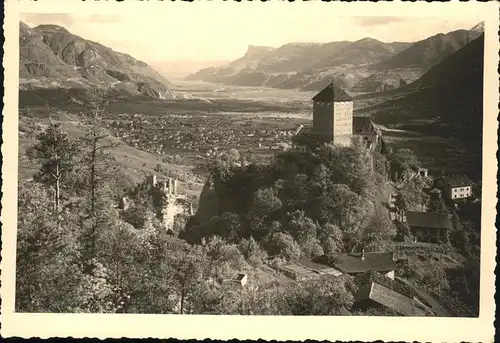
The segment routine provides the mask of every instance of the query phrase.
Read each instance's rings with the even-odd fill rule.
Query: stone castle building
[[[337,145],[350,145],[353,132],[353,98],[348,94],[332,82],[320,92],[313,97],[313,132],[319,134],[327,141]]]
[[[156,174],[152,174],[147,177],[146,181],[148,185],[152,188],[156,188],[158,189],[167,196],[176,195],[177,193],[177,180],[172,178],[167,178],[167,180],[165,181],[159,181],[158,182]]]
[[[174,232],[174,221],[177,214],[186,214],[188,210],[184,195],[178,193],[178,181],[170,177],[163,181],[157,181],[156,175],[152,174],[147,178],[147,182],[151,188],[156,209],[157,209],[157,216],[160,220],[163,226],[169,231]]]
[[[153,211],[147,219],[150,221],[155,217],[160,221],[162,226],[169,232],[174,233],[174,222],[177,215],[193,215],[193,209],[192,204],[187,199],[185,194],[178,193],[178,181],[173,178],[169,178],[159,181],[156,175],[152,174],[152,175],[147,176],[145,181],[138,185],[138,189],[141,189],[151,196],[152,201]],[[127,211],[130,206],[134,204],[134,200],[127,197],[123,197],[118,205],[120,209]]]
[[[354,99],[346,92],[342,89],[338,87],[332,82],[312,98],[313,102],[313,121],[312,132],[319,135],[327,142],[337,145],[350,146],[354,139],[358,139],[365,143],[370,151],[383,151],[385,148],[385,143],[382,138],[381,132],[373,122],[369,116],[354,116]]]

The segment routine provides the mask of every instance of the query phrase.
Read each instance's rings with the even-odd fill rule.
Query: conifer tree
[[[34,176],[34,180],[44,184],[53,189],[53,208],[56,213],[59,213],[60,205],[62,184],[65,178],[75,166],[75,157],[79,150],[76,142],[70,139],[68,135],[61,129],[60,124],[51,122],[45,131],[41,133],[37,136],[37,142],[29,149],[27,153],[30,158],[38,161],[41,165],[40,169]]]

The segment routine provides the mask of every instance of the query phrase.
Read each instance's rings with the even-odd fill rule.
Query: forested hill
[[[371,154],[362,146],[342,147],[327,145],[282,153],[272,162],[265,164],[249,164],[235,151],[230,151],[214,162],[211,178],[207,185],[196,216],[182,215],[174,219],[175,236],[151,210],[156,201],[150,183],[126,186],[116,173],[117,163],[106,148],[111,140],[97,115],[87,117],[84,136],[77,140],[69,136],[61,124],[51,123],[41,130],[25,155],[40,165],[32,180],[19,183],[17,246],[16,311],[23,312],[160,313],[294,315],[388,315],[385,311],[358,311],[353,305],[359,286],[354,276],[319,277],[303,281],[293,280],[274,270],[290,262],[361,251],[392,252],[400,242],[415,242],[407,225],[391,220],[385,205],[393,189],[386,181],[389,166],[395,163],[407,169],[419,167],[418,159],[409,151],[397,151],[390,155]],[[396,274],[434,292],[443,291],[448,303],[461,304],[471,309],[457,315],[477,314],[479,255],[479,225],[462,221],[463,213],[480,213],[480,202],[471,202],[464,207],[460,217],[452,211],[455,225],[449,236],[449,242],[417,256],[407,255],[409,263],[397,266]],[[400,210],[421,207],[425,199],[421,191],[428,180],[417,178],[404,189],[397,206]],[[244,287],[234,282],[240,273],[247,273],[249,282]],[[426,204],[442,211],[449,211],[440,199]],[[207,199],[212,207],[200,212]],[[132,201],[123,201],[125,193]]]
[[[303,255],[310,257],[333,251],[341,246],[341,250],[352,251],[376,242],[375,236],[365,232],[371,220],[382,220],[377,216],[384,216],[384,212],[379,208],[378,196],[382,190],[386,171],[385,159],[382,155],[373,156],[361,147],[343,148],[326,145],[315,151],[301,152],[293,151],[280,154],[275,163],[232,168],[230,162],[221,164],[216,167],[201,196],[198,213],[182,236],[190,242],[200,242],[204,236],[218,235],[234,241],[252,236],[258,241],[268,242],[268,246],[279,246],[281,239],[297,240]],[[238,228],[228,227],[218,222],[213,218],[222,215],[237,216]],[[349,235],[341,234],[338,227],[349,231]],[[375,170],[370,169],[375,158]],[[270,248],[270,255],[275,250],[279,248]]]

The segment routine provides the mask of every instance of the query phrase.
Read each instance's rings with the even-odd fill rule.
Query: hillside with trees
[[[408,229],[390,222],[383,200],[389,169],[394,163],[409,174],[419,164],[417,157],[406,151],[397,151],[386,156],[369,153],[363,146],[339,147],[326,144],[306,149],[278,154],[272,164],[244,164],[238,151],[230,151],[214,162],[210,179],[200,201],[198,212],[203,212],[209,190],[213,204],[203,215],[177,219],[178,237],[172,236],[158,220],[148,215],[148,195],[133,183],[124,185],[108,150],[110,144],[100,122],[106,115],[107,97],[101,94],[89,93],[88,109],[82,121],[85,134],[78,139],[70,137],[58,124],[52,123],[41,133],[26,154],[39,167],[34,177],[19,183],[17,257],[16,310],[20,312],[89,312],[308,315],[370,315],[383,314],[372,310],[365,312],[351,309],[358,286],[355,279],[348,275],[299,281],[290,280],[269,268],[293,261],[356,251],[385,251],[396,248],[398,241],[411,241]],[[466,316],[474,305],[467,302],[477,289],[479,245],[477,204],[466,204],[454,212],[455,230],[450,234],[449,243],[418,259],[409,257],[396,274],[432,292],[451,290],[453,297],[445,293],[442,298],[460,308],[453,313]],[[418,198],[420,184],[412,184],[398,206],[408,208],[425,200]],[[428,272],[425,260],[437,257],[449,262],[437,267],[440,275],[445,275],[444,283]],[[129,212],[117,205],[124,194],[133,194],[136,204]],[[252,282],[243,289],[235,286],[235,277],[243,272],[253,276]],[[436,211],[448,208],[435,204]]]
[[[231,282],[240,271],[255,271],[268,255],[252,237],[233,242],[212,236],[198,244],[192,244],[169,234],[158,220],[149,216],[149,198],[134,181],[123,179],[119,165],[111,152],[116,146],[101,122],[109,115],[110,93],[94,90],[88,91],[80,125],[81,135],[71,137],[59,123],[51,121],[38,133],[34,142],[25,152],[35,171],[32,179],[21,180],[18,186],[18,218],[16,286],[16,310],[20,312],[190,313],[245,314],[338,314],[350,306],[349,278],[340,279],[334,283],[324,280],[281,286],[277,292],[274,287],[250,288],[244,293]],[[128,211],[121,209],[118,202],[125,194],[132,194],[137,205]],[[321,308],[310,297],[329,300]]]
[[[278,155],[275,162],[269,165],[249,165],[243,168],[231,166],[231,160],[220,163],[215,166],[210,181],[217,198],[218,207],[214,217],[203,223],[199,223],[186,229],[184,236],[188,241],[199,242],[202,238],[217,235],[232,241],[251,238],[264,242],[270,255],[281,255],[284,251],[287,258],[297,258],[303,255],[309,258],[331,252],[357,251],[375,241],[377,236],[384,233],[366,231],[371,220],[377,220],[376,204],[385,176],[371,169],[373,157],[359,145],[354,148],[341,148],[330,145],[325,145],[313,152],[291,152]],[[381,161],[382,169],[385,173],[385,161]],[[205,205],[200,203],[200,210]]]
[[[400,190],[396,202],[399,217],[393,223],[389,218],[384,197],[390,170],[400,170],[403,180],[420,168],[419,158],[411,151],[406,149],[394,151],[386,156],[368,154],[361,145],[348,148],[332,146],[327,144],[304,151],[295,151],[279,154],[272,164],[239,166],[234,163],[240,159],[233,153],[234,160],[229,159],[214,164],[212,175],[200,198],[199,213],[190,220],[180,236],[195,245],[218,236],[229,242],[258,247],[256,256],[269,256],[273,264],[335,256],[340,253],[367,251],[398,251],[402,256],[397,275],[430,292],[453,308],[452,312],[470,315],[477,312],[478,271],[480,238],[480,202],[467,202],[454,208],[442,200],[431,198],[422,189],[433,186],[430,179],[415,178]],[[452,216],[454,224],[447,241],[437,247],[413,246],[414,238],[407,224],[401,219],[405,211],[421,211],[423,207],[434,213],[444,213]]]
[[[23,179],[18,186],[18,216],[16,310],[20,312],[69,312],[303,315],[395,315],[390,312],[353,310],[352,306],[360,281],[346,274],[332,278],[322,277],[306,280],[293,280],[278,272],[280,266],[299,260],[312,261],[324,256],[328,262],[339,254],[365,251],[399,253],[395,275],[432,301],[440,303],[453,316],[477,316],[479,308],[479,283],[481,212],[480,191],[475,190],[474,198],[456,205],[431,197],[424,190],[434,186],[429,178],[419,177],[403,183],[421,167],[419,156],[409,149],[397,149],[386,154],[370,152],[359,142],[348,148],[326,144],[310,136],[296,143],[304,148],[277,153],[270,163],[248,163],[235,148],[219,155],[208,168],[210,174],[200,198],[196,215],[175,217],[175,235],[150,213],[154,200],[141,184],[123,176],[124,160],[116,160],[117,142],[103,126],[115,94],[92,88],[85,93],[79,116],[70,117],[75,123],[63,125],[49,120],[24,152],[34,173],[32,179]],[[422,92],[405,93],[403,105],[418,100],[447,109],[460,109],[461,100],[452,101],[449,90],[468,82],[473,99],[470,110],[476,115],[479,101],[477,83],[481,64],[482,40],[478,39],[430,70],[419,84]],[[434,213],[450,215],[453,225],[442,244],[418,245],[404,219],[405,211],[424,209]],[[245,288],[235,287],[235,278],[242,273],[249,275],[251,280]],[[127,210],[118,205],[125,194],[132,199],[133,205]],[[453,119],[444,114],[437,124],[452,128]],[[432,93],[437,90],[449,102],[437,105]],[[390,216],[389,201],[395,192],[395,220]],[[446,66],[469,65],[452,76]],[[398,186],[390,182],[395,170],[398,176]],[[468,108],[462,108],[456,120],[462,120]],[[477,127],[471,125],[471,138],[477,138]],[[26,131],[20,131],[21,140],[26,143]]]

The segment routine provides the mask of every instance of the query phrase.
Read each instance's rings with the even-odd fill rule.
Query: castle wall
[[[322,135],[330,141],[333,140],[334,128],[333,114],[334,106],[332,102],[326,102],[314,101],[313,106],[313,128],[314,132]]]
[[[177,179],[174,179],[173,181],[172,188],[172,192],[173,194],[177,194],[177,191],[178,183]]]
[[[156,187],[157,183],[157,179],[155,174],[147,176],[146,180],[147,184],[148,184],[152,187]]]
[[[172,229],[173,227],[175,217],[177,214],[181,214],[185,212],[184,207],[175,203],[176,202],[169,202],[162,210],[162,219],[164,224],[168,229]]]
[[[352,135],[353,131],[353,101],[344,101],[342,102],[334,102],[333,114],[334,118],[334,126],[333,128],[334,136]]]
[[[313,128],[315,132],[324,136],[329,141],[339,145],[350,146],[352,142],[353,128],[353,101],[333,102],[325,102],[315,101],[313,104]]]
[[[334,145],[345,146],[351,146],[352,144],[353,135],[345,134],[343,135],[335,135],[333,142]]]
[[[366,147],[371,147],[372,150],[374,150],[377,146],[379,142],[379,137],[375,134],[362,134],[358,135],[355,135],[356,138],[365,144]]]

